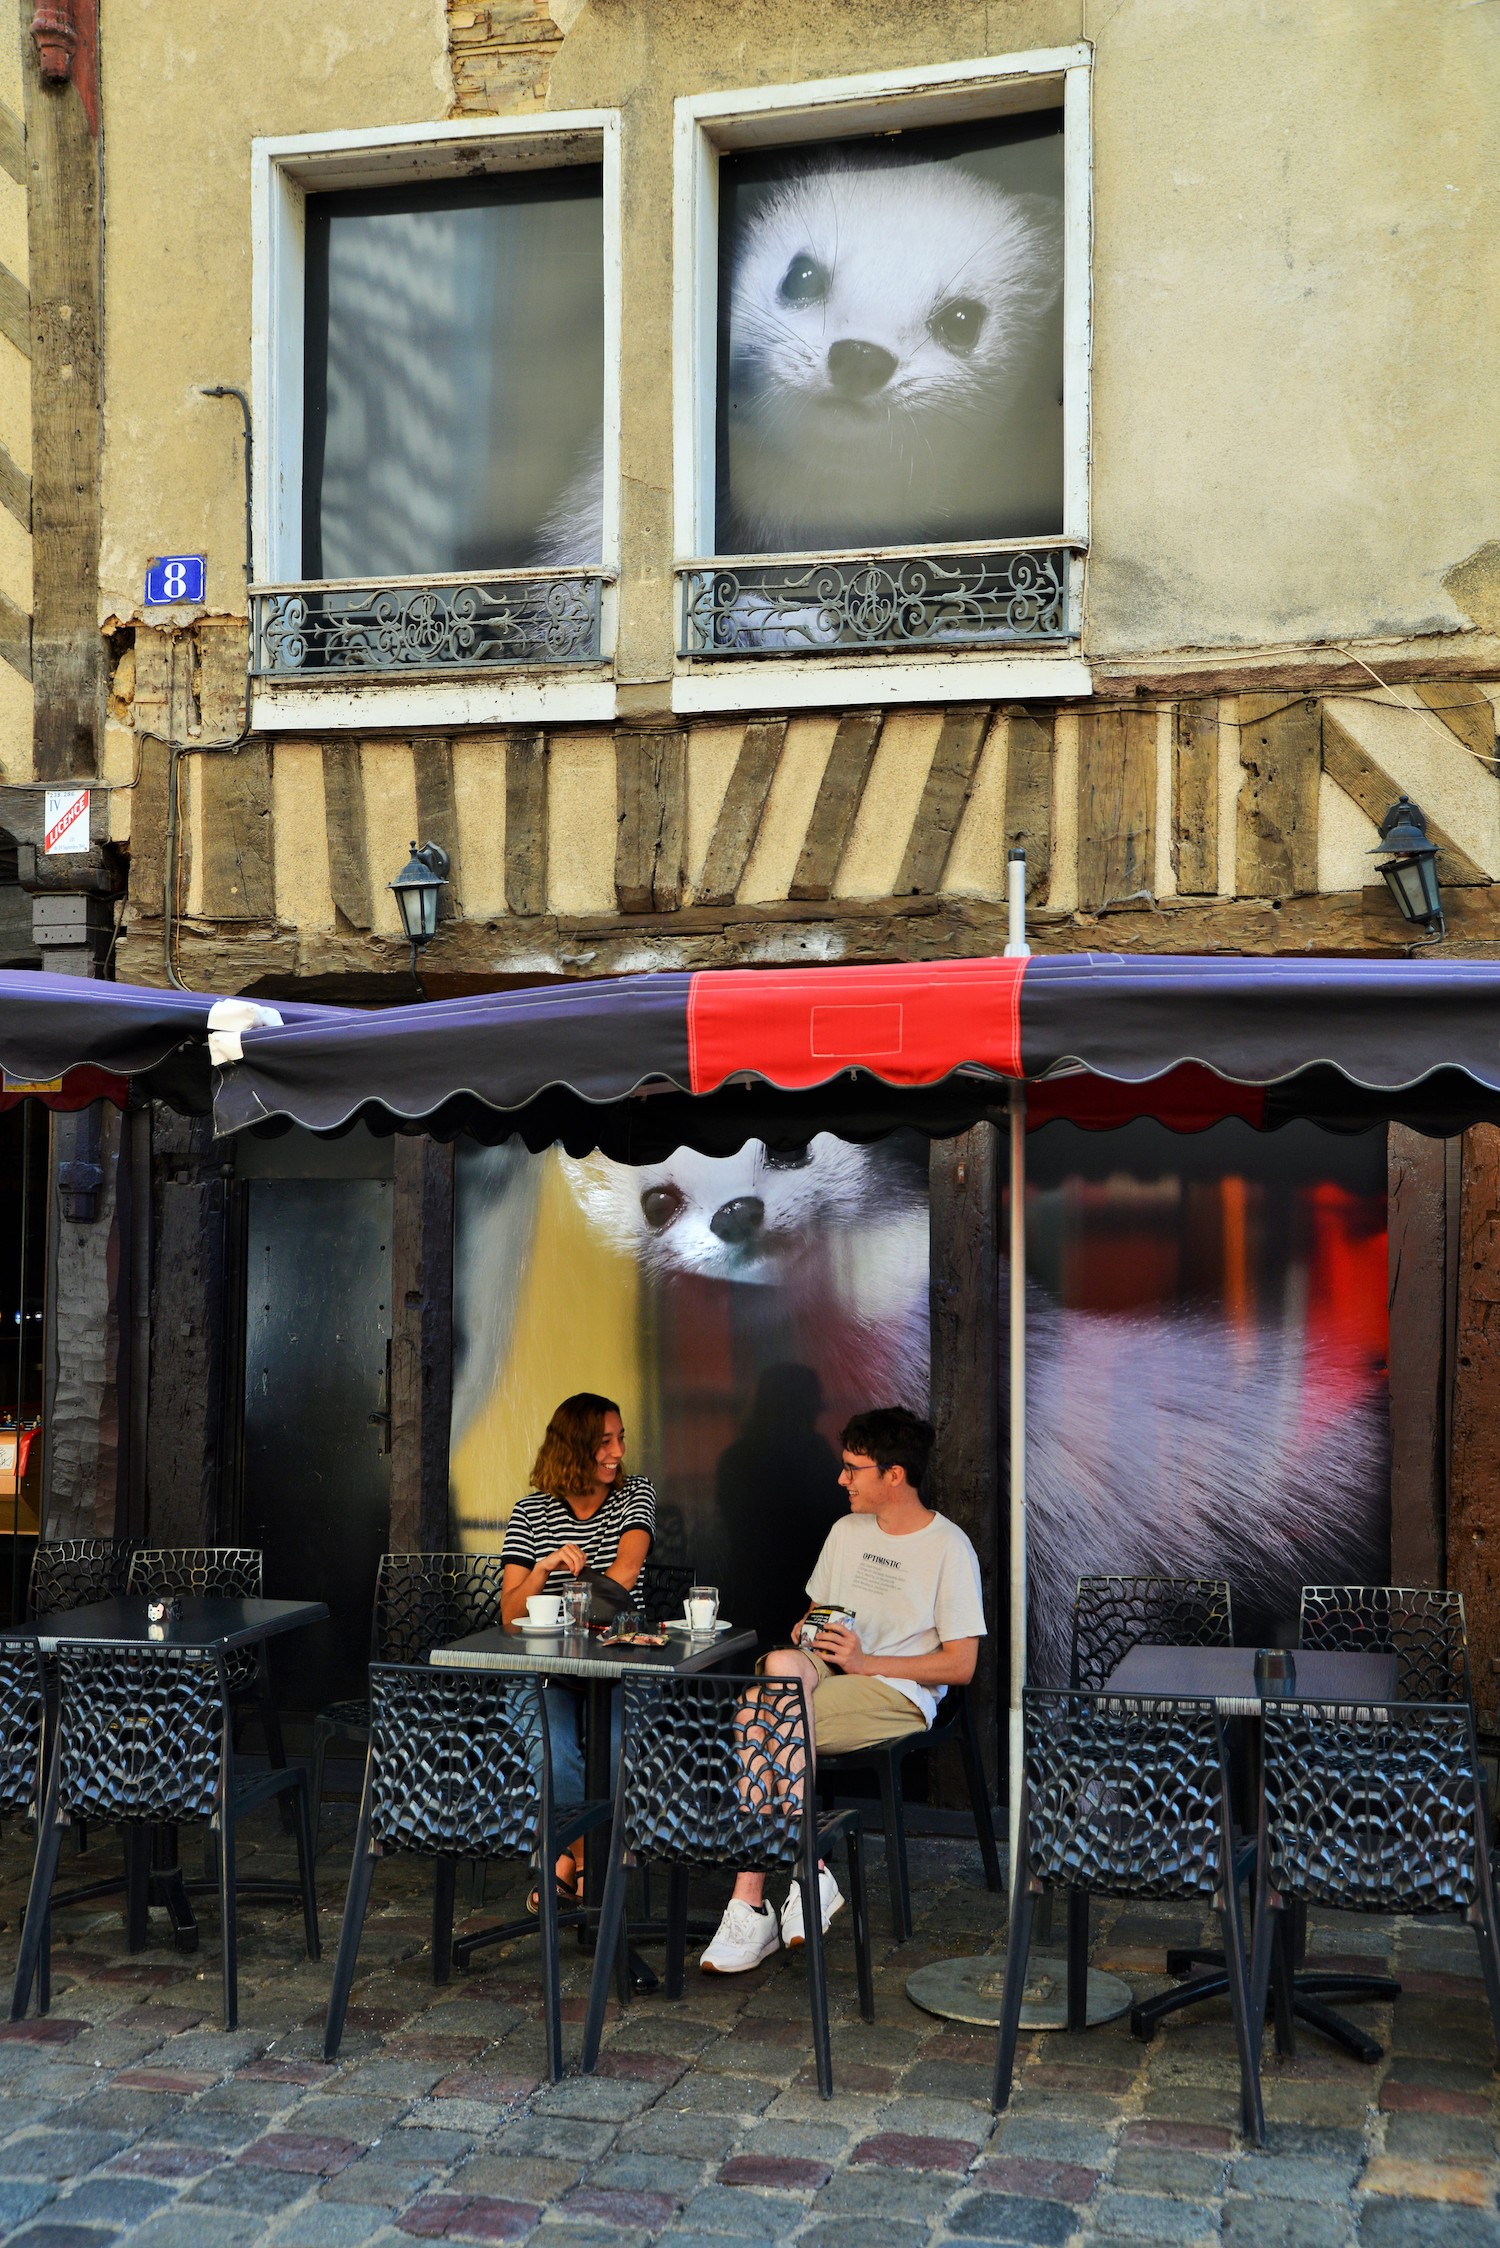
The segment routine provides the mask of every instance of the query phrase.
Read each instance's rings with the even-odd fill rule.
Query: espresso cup
[[[711,1586],[699,1585],[690,1588],[684,1603],[684,1612],[690,1631],[696,1634],[707,1634],[713,1631],[717,1619],[719,1599],[718,1588]]]
[[[535,1624],[556,1626],[561,1622],[563,1607],[561,1595],[540,1594],[529,1597],[526,1604],[528,1620]]]

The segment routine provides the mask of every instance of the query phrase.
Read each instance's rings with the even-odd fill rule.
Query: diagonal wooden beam
[[[791,901],[822,901],[830,899],[838,867],[853,827],[882,726],[880,710],[850,711],[840,719],[789,891]]]
[[[1485,759],[1493,760],[1496,753],[1496,714],[1494,705],[1480,687],[1470,682],[1441,681],[1417,684],[1417,693],[1425,705],[1436,714],[1465,747]]]
[[[32,355],[30,298],[25,285],[6,267],[0,265],[0,331],[27,359]]]
[[[945,713],[896,884],[897,895],[929,895],[937,892],[970,792],[990,717],[989,705],[950,707]]]
[[[0,657],[23,677],[30,680],[32,676],[32,617],[8,597],[0,592]]]
[[[1376,762],[1326,705],[1322,709],[1322,769],[1349,796],[1376,826],[1405,788]],[[1453,887],[1487,884],[1491,878],[1458,846],[1439,822],[1428,816],[1428,835],[1439,847],[1438,873],[1440,881]]]
[[[702,906],[724,906],[734,903],[754,846],[783,747],[788,722],[784,715],[748,722],[710,840],[693,902]]]
[[[24,187],[27,183],[26,160],[26,136],[22,120],[5,103],[0,103],[0,167],[18,184]]]

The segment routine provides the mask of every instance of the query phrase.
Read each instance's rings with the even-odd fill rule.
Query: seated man
[[[823,1629],[809,1653],[793,1647],[766,1655],[760,1666],[766,1676],[802,1679],[812,1718],[814,1746],[831,1753],[870,1746],[929,1727],[946,1687],[970,1682],[985,1629],[978,1555],[960,1527],[922,1503],[920,1489],[935,1438],[931,1425],[901,1407],[860,1413],[842,1431],[842,1483],[852,1512],[832,1528],[806,1587],[811,1604],[841,1608],[854,1616],[854,1626]],[[714,1937],[700,1959],[703,1972],[732,1973],[751,1969],[783,1943],[796,1947],[804,1941],[801,1892],[794,1880],[779,1919],[764,1902],[765,1875],[742,1872]],[[820,1866],[820,1902],[824,1930],[844,1901],[832,1873]]]

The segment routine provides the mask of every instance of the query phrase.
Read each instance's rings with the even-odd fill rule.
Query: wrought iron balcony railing
[[[603,572],[570,570],[384,580],[380,582],[328,581],[262,587],[252,590],[253,670],[260,678],[314,680],[353,675],[435,673],[586,664],[600,661]]]
[[[1082,548],[1071,542],[1055,542],[696,561],[680,568],[681,607],[680,654],[700,658],[866,651],[909,653],[922,650],[1057,644],[1075,637]]]

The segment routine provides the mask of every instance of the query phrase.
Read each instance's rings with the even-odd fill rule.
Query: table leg
[[[616,1683],[608,1678],[589,1678],[586,1689],[585,1791],[588,1800],[613,1802],[614,1780],[611,1759],[612,1699]],[[583,1894],[588,1930],[596,1929],[603,1899],[611,1835],[610,1821],[591,1833],[585,1852]],[[629,1942],[629,1914],[626,1918],[628,1964],[632,1987],[639,1992],[650,1992],[659,1986],[659,1978]]]

